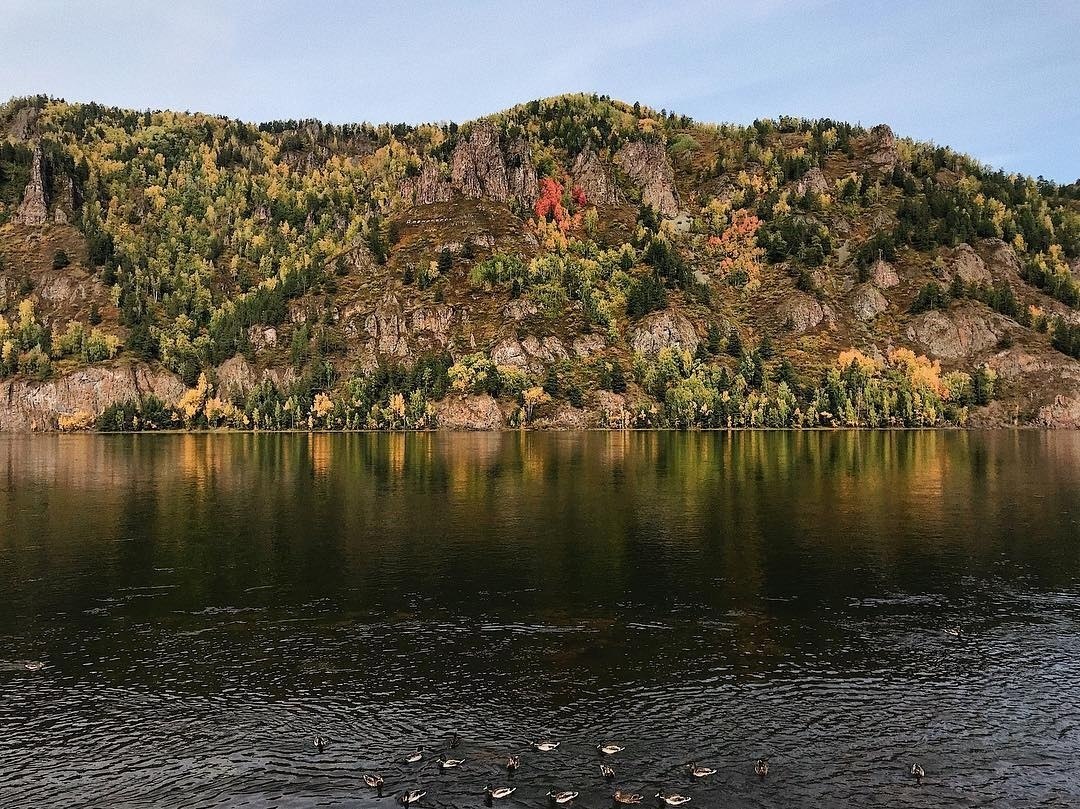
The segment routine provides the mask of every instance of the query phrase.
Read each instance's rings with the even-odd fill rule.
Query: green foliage
[[[929,282],[922,287],[909,308],[909,312],[913,314],[921,313],[933,309],[947,309],[950,302],[949,293],[936,282]]]
[[[63,269],[70,265],[70,260],[66,252],[63,249],[55,251],[52,262],[52,268],[55,270]]]

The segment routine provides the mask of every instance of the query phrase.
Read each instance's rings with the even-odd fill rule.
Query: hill
[[[599,96],[573,95],[534,101],[468,124],[331,125],[309,120],[254,125],[204,114],[127,110],[37,97],[11,100],[0,115],[0,429],[395,428],[1027,425],[1080,427],[1080,188],[997,172],[947,148],[899,138],[887,127],[790,118],[717,126]]]

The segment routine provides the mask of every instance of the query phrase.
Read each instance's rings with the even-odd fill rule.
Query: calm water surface
[[[613,741],[627,748],[613,759],[617,785],[653,796],[659,787],[692,795],[696,807],[1080,806],[1080,434],[906,432],[683,434],[0,436],[0,807],[389,807],[403,788],[427,788],[422,808],[482,806],[483,785],[507,783],[502,756],[543,735],[563,740],[555,753],[525,752],[507,807],[543,807],[548,788],[580,790],[578,809],[607,809],[612,787],[598,778],[596,743]],[[446,732],[460,732],[466,766],[440,775],[432,761]],[[693,760],[718,768],[713,778],[691,783],[684,765]],[[359,781],[362,772],[381,771],[388,785],[382,799]],[[773,771],[761,782],[752,771],[757,756],[769,755]],[[399,763],[419,743],[429,750],[421,766]],[[906,774],[915,760],[928,772],[920,786]],[[329,739],[321,754],[310,743],[316,732]]]

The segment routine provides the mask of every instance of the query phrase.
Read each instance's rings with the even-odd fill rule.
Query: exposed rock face
[[[595,204],[604,205],[616,204],[619,200],[614,178],[609,168],[603,165],[597,155],[590,147],[577,154],[571,172],[572,184],[581,188],[585,193],[588,201]]]
[[[513,337],[502,338],[490,351],[491,360],[497,365],[515,367],[524,370],[538,371],[550,364],[566,358],[568,354],[560,339],[554,336],[546,336],[539,338],[534,335],[528,335],[521,340]]]
[[[700,341],[692,323],[680,313],[665,309],[646,316],[630,330],[630,345],[633,351],[646,355],[658,353],[664,347],[681,348],[692,352],[696,350]]]
[[[535,303],[527,298],[517,298],[507,303],[503,310],[503,315],[507,318],[516,321],[520,321],[538,313],[538,308]]]
[[[52,430],[57,428],[61,416],[73,416],[79,413],[88,413],[97,418],[108,405],[150,395],[156,396],[168,404],[174,404],[184,392],[184,386],[178,377],[167,371],[137,364],[110,367],[92,366],[45,382],[17,379],[0,383],[0,432],[19,432]]]
[[[828,306],[824,305],[813,296],[800,292],[794,294],[781,304],[778,313],[781,323],[788,324],[795,334],[801,334],[816,327],[824,321],[833,319],[833,312]]]
[[[529,207],[539,196],[539,186],[537,174],[535,168],[532,164],[530,151],[527,144],[521,139],[517,139],[509,144],[507,151],[507,163],[508,183],[510,195],[516,199],[524,206]]]
[[[452,395],[435,404],[438,427],[449,430],[496,430],[505,427],[505,420],[496,400],[488,395],[456,396]]]
[[[1058,395],[1051,404],[1041,407],[1035,420],[1036,426],[1064,429],[1080,429],[1080,397],[1074,396]]]
[[[888,289],[894,287],[899,284],[899,277],[892,265],[882,259],[878,259],[870,269],[870,281],[877,287],[881,289]]]
[[[968,304],[948,312],[932,310],[919,316],[907,329],[907,337],[927,350],[933,356],[944,359],[952,359],[971,356],[993,347],[1001,336],[1009,330],[1006,320],[995,313],[985,313],[973,304]]]
[[[391,293],[387,293],[374,311],[365,318],[364,328],[368,336],[374,340],[376,352],[385,355],[404,357],[410,352],[407,339],[408,330],[400,301]]]
[[[24,193],[24,197],[14,218],[15,222],[27,225],[38,225],[45,224],[49,219],[48,202],[44,180],[43,155],[40,144],[34,147],[30,177]]]
[[[539,194],[538,179],[527,144],[521,139],[513,140],[504,150],[499,130],[491,122],[481,121],[474,126],[469,135],[458,142],[451,157],[450,176],[446,177],[440,165],[430,160],[423,163],[417,176],[404,178],[400,185],[400,196],[409,204],[427,204],[450,200],[456,192],[470,199],[488,199],[499,202],[517,201],[525,206],[531,206]]]
[[[890,127],[882,123],[871,128],[869,133],[871,138],[866,158],[869,163],[885,172],[892,172],[895,166],[897,157],[895,137]]]
[[[993,279],[984,262],[969,244],[963,243],[952,250],[949,256],[947,267],[950,281],[953,276],[958,276],[964,283],[969,285],[990,284]]]
[[[985,264],[994,278],[1000,280],[1010,280],[1019,276],[1021,272],[1021,265],[1013,247],[1000,239],[993,238],[981,240],[978,247]]]
[[[819,168],[815,167],[810,169],[795,183],[794,190],[796,195],[801,196],[805,194],[809,191],[819,194],[828,193],[830,187],[827,180]]]
[[[40,111],[35,107],[27,106],[20,109],[13,117],[8,127],[7,134],[16,141],[29,141],[38,134],[37,123]]]
[[[650,205],[662,216],[670,218],[678,213],[678,203],[674,183],[674,172],[664,145],[658,142],[648,143],[641,141],[635,141],[622,146],[614,157],[615,162],[625,172],[636,187],[640,189],[643,203]]]
[[[276,347],[278,340],[278,334],[276,328],[254,325],[248,328],[248,339],[254,349],[258,350]]]
[[[856,287],[850,298],[850,303],[853,313],[861,320],[869,322],[888,309],[888,301],[876,287],[868,282]]]
[[[431,161],[427,161],[422,164],[419,175],[405,178],[400,182],[400,194],[405,201],[411,204],[429,204],[451,200],[453,191],[449,183],[443,178],[439,165]]]
[[[451,174],[452,184],[468,198],[484,197],[503,202],[509,200],[509,189],[506,164],[501,148],[499,133],[491,123],[480,122],[473,129],[469,137],[460,140],[453,153]]]

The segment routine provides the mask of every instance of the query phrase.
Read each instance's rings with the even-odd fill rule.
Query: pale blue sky
[[[1071,183],[1080,175],[1080,0],[892,0],[782,0],[631,2],[361,2],[182,0],[160,1],[0,0],[0,97],[38,92],[123,106],[201,110],[249,120],[314,117],[333,122],[465,120],[526,100],[582,89],[688,114],[699,120],[748,122],[757,117],[787,114],[891,124],[898,133],[950,145],[992,165]]]

